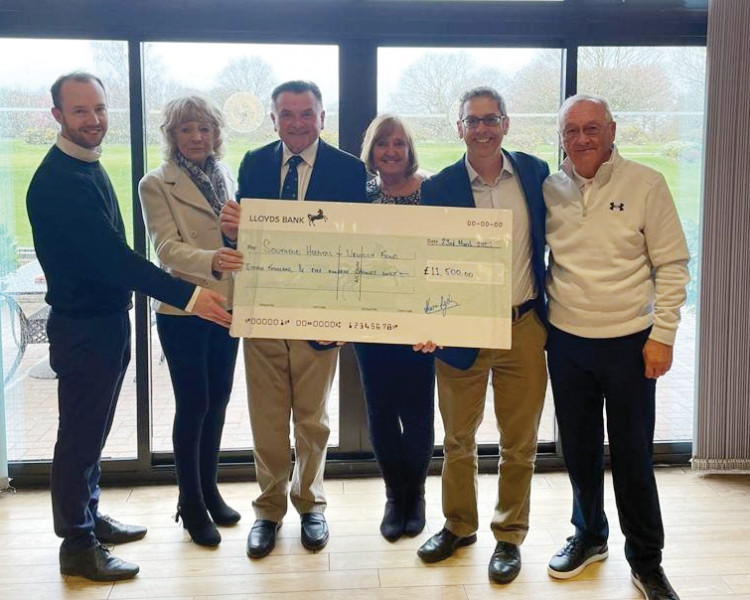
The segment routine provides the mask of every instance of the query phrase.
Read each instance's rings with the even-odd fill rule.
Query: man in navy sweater
[[[46,299],[51,308],[48,326],[51,365],[58,377],[59,425],[52,466],[51,489],[55,533],[63,539],[60,550],[60,572],[65,575],[80,575],[96,581],[113,581],[135,577],[139,566],[113,557],[101,543],[123,543],[140,539],[147,533],[144,527],[125,525],[99,512],[101,453],[111,426],[119,392],[130,358],[130,324],[131,290],[137,290],[227,327],[232,319],[220,304],[226,299],[214,292],[173,278],[128,247],[114,188],[99,161],[101,143],[107,131],[107,106],[103,82],[89,73],[77,72],[59,77],[52,87],[53,115],[62,128],[56,143],[48,152],[33,177],[26,198],[36,251],[48,284]]]

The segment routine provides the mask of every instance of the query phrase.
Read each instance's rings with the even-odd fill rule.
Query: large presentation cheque
[[[512,211],[373,204],[242,199],[238,248],[244,255],[244,268],[236,275],[231,335],[241,337],[413,344],[430,340],[440,345],[509,349],[511,340],[511,263]]]

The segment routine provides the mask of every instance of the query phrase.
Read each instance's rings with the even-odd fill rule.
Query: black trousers
[[[127,312],[94,318],[76,319],[60,315],[52,310],[47,324],[51,366],[58,376],[59,424],[51,471],[51,493],[55,534],[63,538],[63,546],[70,549],[79,549],[94,543],[94,519],[97,515],[100,492],[99,486],[101,453],[110,430],[121,386],[130,358],[130,322]]]
[[[422,485],[425,480],[434,445],[434,406],[435,372],[434,356],[413,351],[410,346],[402,345],[356,343],[355,348],[367,405],[369,434],[375,455],[383,471],[387,486],[403,483]],[[401,472],[392,465],[397,463],[402,466]]]
[[[218,493],[216,484],[219,452],[227,405],[231,394],[239,339],[231,338],[227,329],[197,317],[156,314],[157,329],[168,365],[174,390],[176,407],[173,428],[173,440],[180,501],[183,506],[199,506],[215,497]]]
[[[619,338],[595,339],[574,336],[551,326],[548,338],[548,364],[563,452],[573,489],[573,509],[572,522],[578,535],[590,544],[600,544],[607,540],[609,529],[604,509],[603,488],[604,446],[603,407],[606,407],[612,475],[620,525],[625,537],[625,555],[635,573],[644,574],[660,565],[664,534],[658,495],[653,469],[652,456],[655,419],[655,380],[645,378],[642,351],[651,329]]]

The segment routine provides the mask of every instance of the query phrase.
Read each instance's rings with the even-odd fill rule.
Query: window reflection
[[[394,112],[407,120],[413,129],[421,169],[433,174],[459,159],[465,151],[465,145],[458,137],[456,127],[460,97],[464,91],[480,85],[495,87],[505,98],[509,113],[510,127],[502,146],[510,150],[521,150],[538,156],[549,163],[551,172],[557,170],[556,112],[560,103],[561,49],[382,48],[378,48],[378,112]],[[485,417],[477,436],[478,443],[494,444],[498,442],[492,388],[488,387]],[[554,441],[554,415],[551,393],[548,389],[539,432],[539,442]],[[438,444],[443,437],[443,425],[436,406],[435,430]]]
[[[334,146],[338,146],[338,46],[322,46],[264,44],[145,43],[144,48],[144,76],[148,170],[157,167],[162,159],[160,144],[161,109],[172,98],[192,93],[198,93],[210,97],[223,111],[227,124],[225,131],[226,154],[224,160],[236,174],[245,152],[278,139],[269,116],[271,92],[275,86],[287,80],[302,79],[315,81],[321,89],[326,112],[325,125],[321,137]],[[172,452],[171,430],[174,413],[174,396],[166,363],[162,360],[158,336],[152,331],[153,392],[152,397],[152,447],[155,452]],[[222,445],[223,450],[246,449],[253,446],[248,414],[244,362],[241,351],[238,357],[232,394],[227,410]],[[336,446],[339,439],[339,392],[337,375],[329,400],[329,414],[331,430],[329,445]]]
[[[691,254],[689,266],[691,277],[686,305],[683,309],[675,345],[673,367],[657,384],[656,441],[683,441],[692,439],[694,399],[694,382],[699,273],[700,269],[700,205],[701,201],[706,51],[701,47],[662,48],[646,47],[581,47],[578,54],[578,91],[602,95],[609,100],[617,126],[616,143],[621,154],[625,157],[652,167],[664,175],[674,198]]]
[[[0,56],[7,58],[0,63],[0,187],[0,293],[7,292],[7,297],[0,296],[0,332],[2,339],[2,370],[5,392],[8,459],[12,461],[51,460],[57,429],[57,382],[48,362],[48,346],[41,319],[45,314],[44,294],[47,285],[38,279],[39,270],[25,204],[25,196],[32,175],[55,140],[58,127],[51,114],[50,86],[59,75],[76,70],[90,70],[103,80],[107,93],[110,117],[108,134],[104,141],[102,163],[107,170],[117,193],[128,237],[132,241],[131,169],[129,126],[129,96],[127,43],[115,41],[0,39]],[[136,456],[135,369],[133,360],[124,381],[112,431],[103,452],[104,458],[130,458]]]

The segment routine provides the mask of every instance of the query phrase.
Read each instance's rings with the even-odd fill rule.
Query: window
[[[700,209],[702,182],[703,128],[706,48],[602,47],[581,47],[578,54],[579,68],[578,91],[599,94],[609,100],[617,126],[616,144],[623,157],[643,163],[661,172],[666,179],[675,201],[691,255],[689,266],[691,275],[686,306],[682,309],[682,320],[677,335],[672,369],[657,383],[656,441],[687,441],[692,440],[698,287],[700,260]]]
[[[529,152],[547,161],[552,172],[557,171],[557,147],[555,129],[556,112],[560,103],[561,53],[560,49],[534,49],[496,48],[474,49],[448,48],[382,48],[378,49],[378,112],[395,112],[409,122],[414,132],[420,168],[428,173],[435,173],[459,159],[465,151],[464,143],[458,138],[456,127],[461,93],[479,85],[493,86],[502,94],[506,102],[510,120],[510,130],[503,142],[504,148]],[[497,443],[498,438],[490,385],[484,420],[477,437],[479,443]],[[551,392],[548,388],[539,434],[539,441],[554,441],[554,414]],[[436,409],[436,441],[443,438],[442,421]]]
[[[334,146],[338,145],[338,48],[334,46],[231,44],[147,43],[144,47],[144,73],[148,169],[156,168],[162,160],[160,124],[162,107],[173,98],[195,92],[210,97],[223,111],[227,124],[225,129],[226,161],[235,176],[245,152],[278,139],[270,118],[272,89],[282,82],[295,79],[314,80],[321,89],[326,112],[325,125],[321,137]],[[166,363],[163,359],[158,336],[152,328],[152,449],[156,452],[172,452],[171,430],[174,413],[174,396]],[[239,351],[232,395],[227,411],[222,444],[224,450],[247,449],[253,446],[248,412],[243,354]],[[329,445],[338,445],[338,377],[333,386],[329,404],[331,431]]]
[[[2,61],[0,72],[0,172],[10,174],[3,183],[2,210],[0,221],[0,278],[0,328],[2,336],[2,363],[5,386],[8,456],[9,461],[51,460],[57,429],[57,382],[49,364],[45,325],[48,308],[43,301],[46,288],[36,256],[25,204],[26,192],[33,173],[55,140],[59,128],[51,114],[50,86],[59,75],[79,69],[93,72],[104,81],[109,105],[109,130],[104,143],[102,161],[117,192],[128,238],[132,241],[132,222],[127,43],[105,41],[15,39],[0,41],[0,56],[14,58]],[[103,454],[104,458],[128,458],[136,455],[135,368],[132,361],[125,378],[113,427]]]

